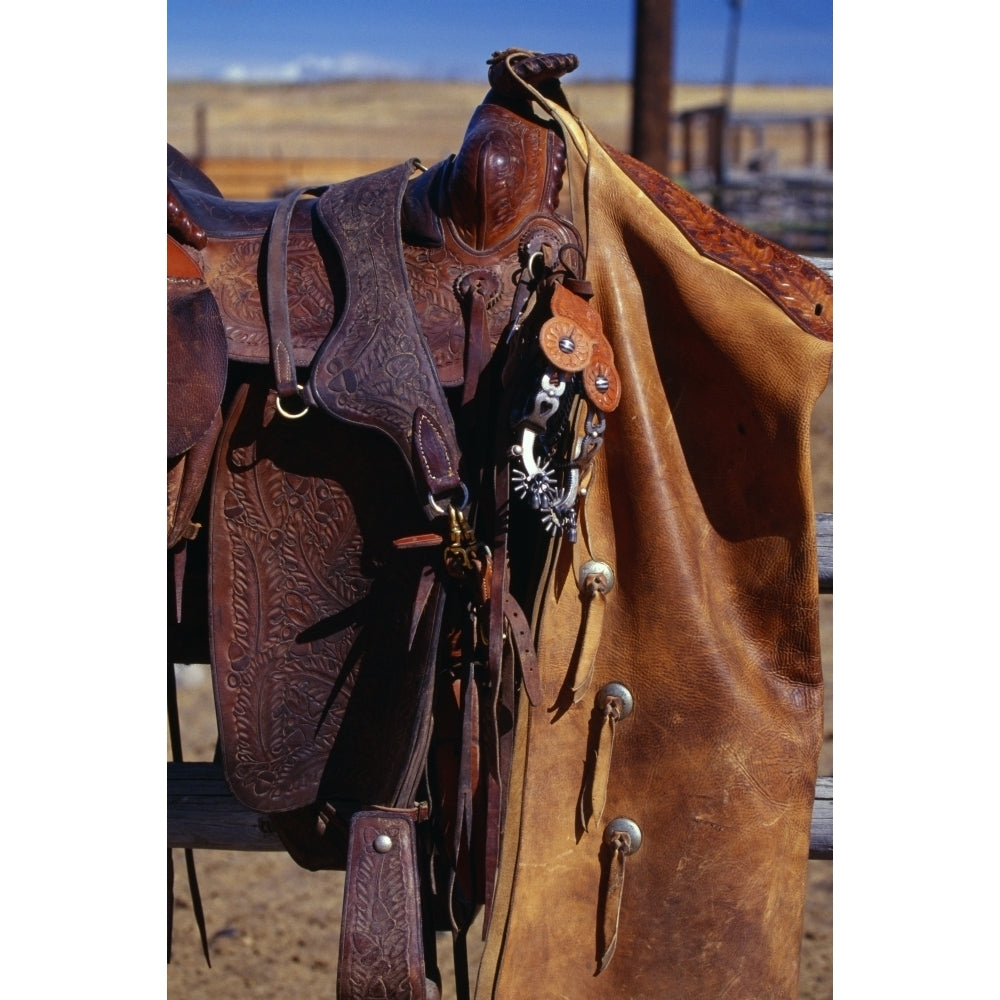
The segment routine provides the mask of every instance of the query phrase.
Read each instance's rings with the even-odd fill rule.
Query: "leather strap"
[[[591,575],[585,580],[581,589],[582,609],[577,645],[574,651],[570,675],[570,685],[574,704],[580,702],[590,689],[593,679],[595,658],[600,644],[606,602],[605,591],[606,585],[599,576]]]
[[[393,440],[407,464],[419,493],[427,498],[424,511],[431,520],[443,513],[437,499],[461,491],[460,459],[453,418],[414,308],[403,257],[400,216],[404,191],[417,162],[413,161],[326,189],[315,210],[341,256],[345,282],[342,312],[317,353],[304,398],[326,412],[349,423],[375,428]]]
[[[400,810],[412,806],[419,784],[424,776],[433,726],[433,707],[435,669],[445,607],[445,591],[440,582],[433,580],[426,598],[417,597],[425,602],[419,621],[412,628],[409,649],[419,667],[420,680],[413,712],[413,721],[406,758],[407,764],[400,776],[393,793],[392,806]],[[422,583],[428,579],[428,574],[421,573]],[[396,732],[395,739],[401,739],[403,734]]]
[[[579,800],[578,817],[581,829],[588,832],[601,823],[606,803],[617,724],[620,719],[620,706],[610,703],[595,709],[595,726],[597,730],[593,748],[589,750],[586,773]]]
[[[351,821],[346,872],[337,986],[337,1000],[357,1000],[374,996],[386,1000],[439,1000],[439,989],[427,979],[424,960],[420,884],[414,822],[409,815],[379,810],[357,812]]]
[[[466,343],[462,403],[463,408],[471,403],[476,397],[480,377],[490,360],[492,352],[486,313],[492,301],[498,298],[500,292],[499,281],[495,273],[486,269],[478,269],[460,277],[456,290],[462,302],[466,320]]]
[[[604,950],[599,963],[599,972],[603,972],[611,962],[616,949],[624,883],[626,858],[632,849],[627,834],[623,833],[615,833],[610,845],[605,845],[608,858],[607,878],[602,903],[603,912],[602,931]]]
[[[301,396],[296,378],[287,283],[288,265],[288,246],[293,209],[303,195],[320,196],[329,186],[300,188],[290,193],[279,202],[262,249],[266,256],[266,307],[276,391],[281,402]]]

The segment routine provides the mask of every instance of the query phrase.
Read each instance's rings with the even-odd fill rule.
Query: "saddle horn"
[[[559,82],[560,78],[578,67],[580,59],[573,53],[539,53],[516,49],[508,49],[494,53],[489,61],[488,77],[492,90],[503,98],[525,100],[524,82],[544,92],[546,96],[558,101],[563,107],[568,107]]]

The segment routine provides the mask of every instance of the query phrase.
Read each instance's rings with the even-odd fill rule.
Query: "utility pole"
[[[723,101],[726,111],[727,119],[731,111],[733,93],[735,81],[740,22],[743,0],[729,0],[730,18],[724,69],[724,92]]]
[[[674,0],[636,0],[635,21],[632,128],[632,155],[665,175],[669,173],[672,87],[673,79]]]
[[[730,153],[727,147],[727,138],[730,132],[730,123],[735,82],[740,23],[743,0],[728,0],[730,16],[723,74],[723,89],[722,112],[717,122],[717,134],[714,139],[715,151],[716,194],[713,200],[716,208],[722,209],[722,192],[727,179],[727,161]]]

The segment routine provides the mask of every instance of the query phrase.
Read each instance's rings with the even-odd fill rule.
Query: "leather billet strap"
[[[266,268],[266,310],[276,391],[281,405],[293,399],[298,401],[291,415],[301,413],[304,405],[301,395],[301,388],[297,383],[293,349],[288,289],[288,245],[293,209],[301,197],[308,196],[319,197],[328,186],[309,188],[305,187],[292,191],[279,202],[265,240]]]

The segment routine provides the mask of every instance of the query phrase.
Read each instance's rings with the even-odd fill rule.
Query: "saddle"
[[[172,659],[211,660],[223,767],[234,796],[268,817],[294,860],[307,869],[346,869],[338,997],[438,997],[434,932],[450,928],[459,948],[478,909],[486,908],[487,945],[476,997],[656,995],[663,972],[679,977],[678,996],[710,996],[720,974],[783,997],[797,967],[806,852],[822,714],[805,419],[829,372],[830,282],[806,261],[737,227],[629,157],[603,145],[572,115],[558,80],[577,66],[576,56],[508,50],[489,60],[490,87],[456,155],[428,169],[416,160],[344,183],[296,191],[274,202],[231,202],[190,162],[168,146],[168,537]],[[761,907],[776,885],[786,896],[781,916]]]

